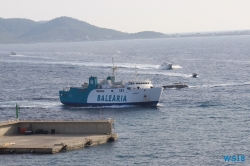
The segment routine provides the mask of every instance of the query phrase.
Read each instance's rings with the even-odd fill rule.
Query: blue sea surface
[[[237,164],[244,165],[250,165],[250,79],[250,36],[227,36],[201,37],[131,40],[111,41],[102,41],[57,43],[21,44],[0,45],[0,121],[15,119],[15,104],[17,103],[20,107],[19,115],[21,119],[94,119],[107,118],[115,118],[114,128],[119,137],[118,141],[92,147],[50,155],[26,154],[0,155],[0,165],[126,165],[181,165],[185,166],[202,165],[234,165],[235,162],[223,160],[225,155],[245,155],[245,161]],[[96,76],[101,80],[112,74],[112,57],[114,57],[115,64],[118,68],[117,75],[117,80],[135,80],[135,66],[140,79],[149,79],[156,85],[168,85],[179,81],[187,84],[189,88],[177,89],[165,89],[160,100],[158,107],[109,107],[91,108],[71,107],[62,105],[59,100],[59,90],[66,86],[79,86],[88,80],[89,76]],[[160,70],[159,65],[164,61],[174,64],[172,70]],[[192,77],[191,73],[198,73],[197,79]],[[18,55],[9,55],[14,51]]]

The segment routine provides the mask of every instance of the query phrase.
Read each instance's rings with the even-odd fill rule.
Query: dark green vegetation
[[[148,32],[142,32],[131,34],[109,29],[104,28],[100,28],[79,20],[67,17],[61,17],[45,22],[36,22],[31,20],[25,19],[4,19],[0,18],[0,43],[22,43],[55,42],[72,42],[80,41],[111,40],[134,39],[141,38],[158,38],[167,37],[162,33],[152,32],[146,31]]]

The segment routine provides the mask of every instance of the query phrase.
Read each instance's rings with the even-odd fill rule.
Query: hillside
[[[26,19],[4,19],[0,18],[0,43],[18,42],[18,38],[17,37],[23,34],[28,32],[32,29],[39,25],[39,23]]]
[[[0,44],[17,43],[32,43],[51,42],[49,43],[58,42],[71,42],[86,41],[109,40],[137,39],[163,38],[186,37],[216,36],[242,35],[250,35],[250,30],[240,31],[229,31],[211,32],[207,32],[185,33],[165,34],[157,32],[150,31],[146,31],[135,33],[126,33],[110,29],[102,28],[92,25],[83,21],[68,17],[60,17],[49,21],[44,21],[36,22],[31,20],[15,18],[16,19],[6,19],[0,18]]]
[[[45,22],[35,22],[30,20],[24,19],[0,19],[0,43],[22,43],[55,42],[68,42],[83,41],[108,40],[132,39],[136,38],[155,38],[164,37],[164,34],[160,33],[152,32],[144,32],[132,34],[122,32],[110,29],[100,28],[79,20],[67,17],[61,17]]]

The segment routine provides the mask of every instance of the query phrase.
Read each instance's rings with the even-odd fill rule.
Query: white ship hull
[[[142,103],[158,102],[160,98],[162,91],[163,88],[154,88],[150,89],[130,89],[132,90],[126,89],[114,89],[96,90],[92,90],[89,95],[87,101],[88,104],[95,104],[99,105],[101,104],[106,105],[104,104],[110,105],[110,104],[114,105],[118,104],[117,105],[135,104]]]

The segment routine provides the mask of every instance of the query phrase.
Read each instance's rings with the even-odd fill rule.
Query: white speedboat
[[[16,52],[11,52],[11,55],[16,55]]]
[[[163,62],[159,67],[159,69],[166,70],[172,69],[172,64],[171,63]]]

